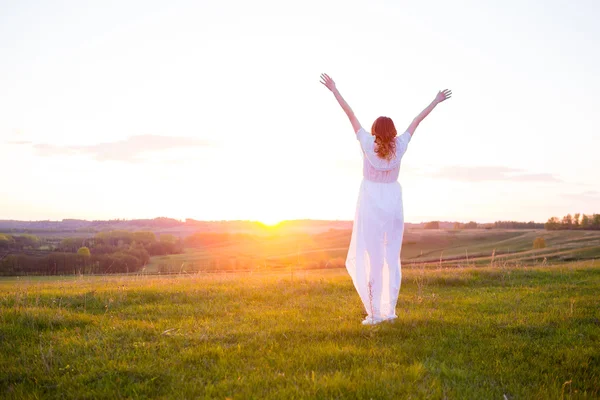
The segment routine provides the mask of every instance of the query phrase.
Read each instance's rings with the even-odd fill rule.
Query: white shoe
[[[362,322],[363,325],[374,325],[378,324],[384,320],[380,318],[373,318],[369,316],[367,316]]]

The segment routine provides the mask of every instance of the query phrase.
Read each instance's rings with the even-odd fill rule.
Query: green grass
[[[590,262],[543,267],[501,268],[405,269],[398,307],[398,321],[373,327],[362,326],[363,311],[352,283],[343,270],[261,274],[244,273],[162,277],[13,278],[0,280],[0,398],[236,398],[375,398],[479,399],[600,398],[600,270]]]

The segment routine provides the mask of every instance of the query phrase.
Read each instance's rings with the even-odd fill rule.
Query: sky
[[[600,212],[600,30],[600,3],[594,0],[420,1],[356,1],[352,0],[254,1],[0,1],[0,219],[43,220],[175,217],[179,219],[220,220],[245,219],[273,223],[287,219],[353,219],[361,178],[361,152],[350,123],[330,92],[318,82],[320,73],[329,73],[367,131],[379,115],[392,117],[400,134],[440,90],[451,88],[454,97],[438,106],[419,126],[402,161],[400,177],[406,222],[438,220],[491,222],[496,220],[545,221],[552,216]]]

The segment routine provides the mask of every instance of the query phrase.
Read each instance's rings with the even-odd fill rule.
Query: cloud
[[[31,141],[27,141],[23,140],[25,141],[10,141],[6,142],[9,144],[18,145],[23,145],[32,144],[32,142]]]
[[[467,182],[502,181],[537,182],[561,182],[561,180],[549,173],[528,173],[521,169],[499,166],[451,166],[442,168],[430,174],[422,173],[435,178],[446,179]]]
[[[600,201],[600,191],[591,190],[579,193],[568,193],[562,194],[562,196],[571,199],[586,201],[594,200],[595,201]]]
[[[201,147],[212,146],[212,143],[188,137],[180,137],[153,135],[136,135],[123,140],[83,146],[57,146],[43,143],[37,144],[32,144],[38,155],[47,156],[57,156],[82,154],[89,155],[99,161],[114,161],[135,162],[142,161],[141,157],[144,153],[151,152],[155,152],[178,148]],[[23,142],[17,144],[31,144]]]
[[[560,179],[549,173],[539,173],[535,174],[519,174],[511,176],[507,176],[505,180],[527,181],[528,182],[563,182]]]
[[[589,190],[591,191],[586,191],[582,193],[581,194],[581,195],[588,196],[594,196],[592,197],[600,196],[600,192],[593,190]]]
[[[70,154],[74,154],[74,151],[68,147],[55,146],[48,144],[34,144],[33,147],[39,155],[45,156],[66,155]]]
[[[151,151],[160,151],[169,149],[180,148],[209,146],[210,143],[187,137],[176,137],[153,135],[140,135],[133,136],[121,141],[104,143],[88,146],[70,147],[78,152],[90,154],[99,161],[113,160],[124,161],[138,161],[140,154]]]

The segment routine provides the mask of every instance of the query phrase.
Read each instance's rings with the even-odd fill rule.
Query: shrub
[[[546,243],[544,238],[540,237],[539,237],[535,239],[533,243],[533,249],[542,249],[546,247]]]
[[[10,235],[2,234],[0,232],[0,248],[9,248],[14,245],[14,240]]]
[[[424,225],[424,229],[439,229],[439,221],[430,221],[432,222],[428,222]]]
[[[91,254],[89,248],[84,246],[85,247],[81,247],[77,250],[77,254],[84,257],[88,257],[89,258]]]
[[[85,239],[84,237],[69,237],[71,238],[66,238],[61,241],[59,245],[59,249],[64,251],[75,252],[77,248],[78,249],[82,247],[84,245]]]

